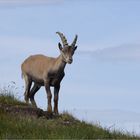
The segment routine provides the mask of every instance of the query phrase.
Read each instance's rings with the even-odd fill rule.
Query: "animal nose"
[[[74,60],[71,58],[69,58],[69,61],[72,62]]]
[[[70,58],[69,59],[68,63],[71,64],[73,60],[74,59]]]

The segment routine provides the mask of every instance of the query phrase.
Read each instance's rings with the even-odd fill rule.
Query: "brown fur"
[[[29,57],[23,62],[21,66],[22,72],[25,82],[25,100],[28,104],[30,98],[31,103],[37,108],[34,98],[35,93],[39,90],[41,86],[45,86],[46,92],[47,92],[48,102],[48,111],[51,112],[52,112],[51,100],[52,96],[50,88],[50,86],[53,86],[54,88],[54,112],[57,113],[58,113],[58,95],[60,87],[61,80],[62,80],[65,74],[64,71],[66,64],[67,63],[71,64],[72,62],[72,57],[77,47],[76,45],[75,47],[76,41],[75,44],[72,46],[64,46],[62,49],[62,46],[59,42],[59,48],[61,53],[57,58],[49,57],[42,55],[34,55]],[[33,81],[34,83],[34,85],[30,91],[30,89]]]

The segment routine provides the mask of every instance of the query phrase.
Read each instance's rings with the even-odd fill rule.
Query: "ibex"
[[[58,95],[61,81],[65,75],[64,70],[65,67],[67,63],[70,64],[74,61],[73,60],[72,57],[77,47],[76,45],[77,39],[78,36],[76,35],[71,45],[70,46],[67,42],[67,40],[63,34],[59,32],[56,32],[60,37],[63,45],[63,47],[59,41],[58,45],[60,52],[60,54],[57,58],[49,57],[42,55],[33,55],[27,58],[21,65],[22,75],[25,81],[25,91],[24,96],[26,103],[29,103],[29,98],[31,102],[31,104],[35,107],[37,107],[34,97],[35,93],[39,90],[41,86],[45,86],[46,91],[47,95],[48,103],[47,111],[51,113],[52,113],[52,107],[51,102],[52,96],[50,88],[52,85],[54,88],[54,113],[57,114],[58,114]],[[34,84],[31,90],[32,83],[34,83]]]

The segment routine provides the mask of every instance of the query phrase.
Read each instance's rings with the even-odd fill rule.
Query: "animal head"
[[[78,36],[76,35],[71,45],[68,44],[67,41],[66,37],[61,33],[59,32],[55,32],[60,36],[62,43],[62,45],[59,41],[58,45],[59,49],[64,61],[69,64],[71,64],[73,62],[73,58],[72,57],[74,53],[77,48],[76,43]]]

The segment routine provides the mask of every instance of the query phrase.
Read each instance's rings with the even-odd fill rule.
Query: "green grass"
[[[8,94],[0,94],[0,104],[4,104],[13,105],[27,105],[27,104],[18,100],[14,95]]]
[[[12,81],[9,85],[4,87],[0,88],[0,102],[1,104],[16,105],[27,105],[25,103],[20,101],[17,97],[17,93],[18,94],[16,89],[18,88],[16,86],[15,88],[15,83],[13,82]],[[16,98],[15,96],[16,94]]]
[[[67,122],[63,120],[63,116],[67,115],[68,120],[71,119],[71,116],[67,114],[63,114],[59,117],[56,119],[48,120],[41,118],[37,119],[37,118],[24,117],[5,114],[4,113],[0,113],[0,139],[24,139],[33,139],[37,138],[42,139],[42,138],[53,139],[92,139],[96,138],[101,139],[116,139],[125,139],[136,138],[136,137],[128,135],[123,134],[119,132],[114,131],[112,133],[107,130],[102,129],[104,128],[99,127],[79,121],[74,119],[73,122],[65,123]]]
[[[65,112],[62,114],[53,119],[47,119],[43,117],[38,118],[34,117],[20,115],[16,115],[7,113],[0,110],[0,139],[44,139],[42,138],[49,139],[134,139],[134,138],[138,139],[138,137],[130,135],[131,134],[125,134],[121,132],[117,131],[110,132],[108,129],[103,129],[102,127],[86,123],[86,122],[78,120],[71,115]],[[22,102],[15,98],[13,95],[9,94],[0,93],[0,104],[9,104],[13,106],[18,104],[19,105],[24,105],[26,104]]]

